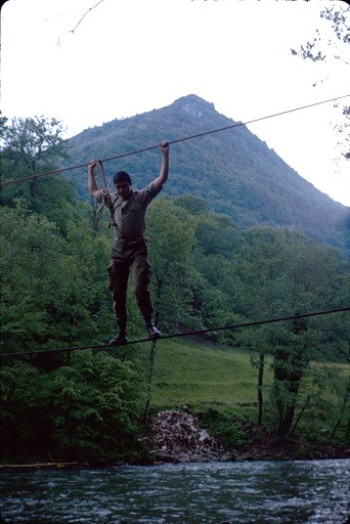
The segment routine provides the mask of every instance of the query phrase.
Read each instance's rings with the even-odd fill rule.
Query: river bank
[[[107,467],[119,465],[155,465],[165,463],[190,463],[249,461],[275,461],[308,460],[344,459],[350,458],[350,444],[341,446],[328,442],[306,440],[302,441],[290,438],[280,439],[269,433],[264,427],[246,422],[237,422],[229,428],[221,428],[220,436],[214,431],[212,426],[209,422],[184,410],[165,410],[154,413],[149,420],[145,433],[139,440],[141,449],[138,453],[117,459],[95,460],[90,457],[76,460],[66,460],[60,457],[55,459],[49,455],[30,460],[20,461],[0,464],[0,471],[13,470],[44,469],[70,469],[90,467]]]
[[[150,422],[150,430],[143,440],[149,451],[150,458],[156,462],[200,462],[217,461],[308,460],[346,458],[350,458],[350,444],[342,446],[327,442],[301,441],[290,438],[280,439],[271,434],[263,427],[248,423],[235,423],[230,436],[227,429],[219,438],[208,427],[204,429],[199,417],[183,411],[169,410],[155,413]]]

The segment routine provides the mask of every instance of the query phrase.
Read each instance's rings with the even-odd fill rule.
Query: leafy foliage
[[[67,454],[77,457],[115,457],[121,454],[126,454],[137,443],[138,421],[142,407],[142,392],[138,383],[137,374],[129,363],[120,361],[105,353],[100,353],[93,355],[90,351],[73,355],[69,366],[62,366],[54,372],[48,388],[48,417],[53,426],[53,440],[58,443],[60,450]]]
[[[195,227],[195,221],[193,217],[182,209],[177,207],[168,199],[161,199],[151,207],[149,214],[149,225],[148,230],[151,246],[155,246],[151,253],[151,261],[153,268],[153,294],[157,315],[166,329],[173,328],[180,324],[188,324],[193,314],[191,308],[193,283],[197,276],[193,266],[193,248],[196,242],[194,233]]]

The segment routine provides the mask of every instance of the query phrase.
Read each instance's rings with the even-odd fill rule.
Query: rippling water
[[[251,524],[320,524],[344,524],[350,515],[350,460],[328,460],[322,461],[264,462],[244,462],[166,465],[149,467],[129,466],[104,469],[52,470],[1,473],[0,486],[2,495],[1,514],[4,522],[55,524],[71,523],[94,524],[163,524],[167,523],[188,524]]]

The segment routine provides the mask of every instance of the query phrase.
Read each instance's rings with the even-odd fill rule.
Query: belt
[[[135,237],[127,236],[126,236],[122,235],[124,236],[118,236],[117,238],[117,242],[134,243],[144,242],[145,240],[146,239],[142,236]]]

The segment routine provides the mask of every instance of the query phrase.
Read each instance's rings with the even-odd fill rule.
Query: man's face
[[[121,182],[121,183],[116,184],[116,190],[118,195],[124,200],[126,200],[131,196],[132,192],[132,187],[129,183],[125,182]]]

